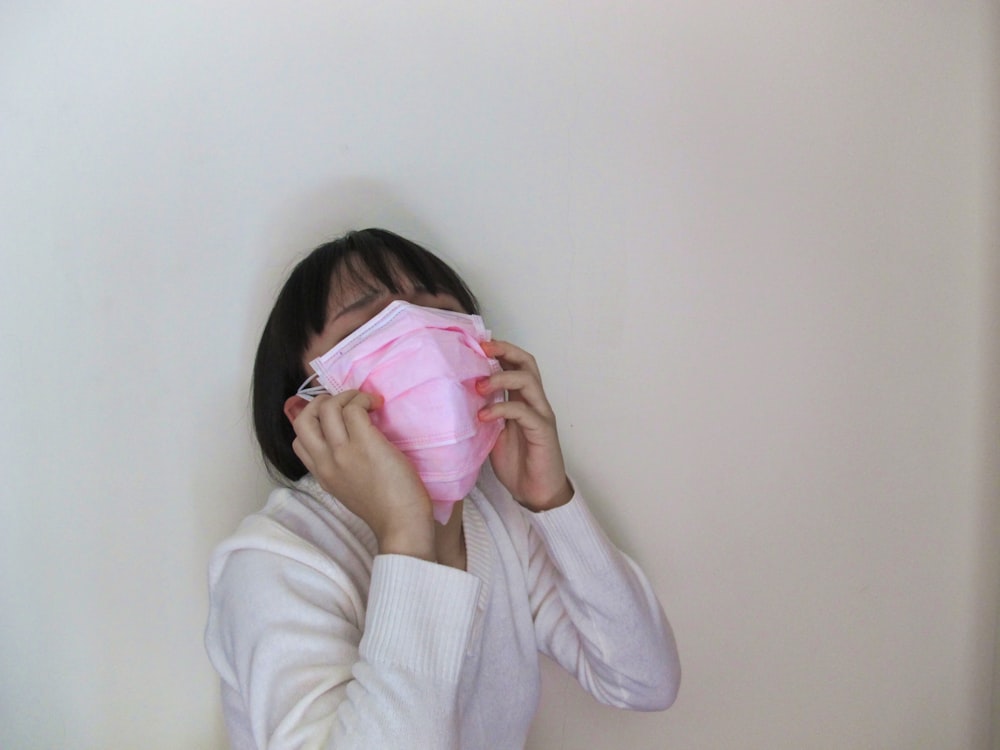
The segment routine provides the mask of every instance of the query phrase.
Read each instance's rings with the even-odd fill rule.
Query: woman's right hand
[[[292,445],[294,452],[322,487],[368,524],[378,540],[379,552],[385,554],[406,554],[428,560],[435,560],[435,534],[431,502],[427,491],[411,463],[371,422],[368,411],[382,407],[382,398],[352,389],[336,395],[320,395],[307,404],[291,423],[297,436]]]

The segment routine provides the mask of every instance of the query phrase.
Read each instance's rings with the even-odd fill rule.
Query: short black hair
[[[421,246],[386,229],[371,228],[352,232],[318,247],[295,266],[281,290],[265,325],[256,354],[252,378],[252,409],[254,430],[269,472],[277,479],[298,480],[308,472],[291,447],[296,434],[283,409],[288,397],[295,394],[307,375],[303,363],[303,356],[312,338],[323,332],[329,315],[331,290],[336,282],[338,286],[356,282],[366,286],[375,281],[394,294],[401,293],[400,282],[408,281],[432,294],[451,294],[468,314],[479,314],[478,302],[461,277],[442,260]]]

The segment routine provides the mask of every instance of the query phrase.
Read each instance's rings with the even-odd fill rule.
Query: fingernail
[[[477,416],[480,421],[487,421],[489,417],[489,407],[478,410]]]
[[[479,378],[475,382],[475,387],[478,391],[482,391],[488,389],[490,378],[487,376]]]

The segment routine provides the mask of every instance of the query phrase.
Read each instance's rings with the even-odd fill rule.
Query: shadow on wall
[[[427,246],[437,253],[441,245],[440,237],[413,213],[398,195],[386,184],[375,180],[358,177],[339,181],[295,198],[277,211],[266,236],[262,239],[280,261],[280,272],[275,273],[274,268],[262,269],[261,284],[254,292],[263,315],[267,313],[280,285],[295,262],[317,246],[351,230],[375,226],[389,229]],[[258,331],[253,331],[254,347]]]

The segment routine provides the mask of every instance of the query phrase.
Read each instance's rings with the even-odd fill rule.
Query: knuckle
[[[329,402],[333,408],[340,409],[354,397],[357,391],[351,390],[339,392],[330,398]]]
[[[358,417],[362,414],[366,414],[367,411],[360,400],[352,400],[345,405],[342,410],[345,418],[351,418],[353,419]]]
[[[302,411],[303,413],[321,410],[330,402],[333,396],[327,393],[317,395],[312,401],[310,401]]]

